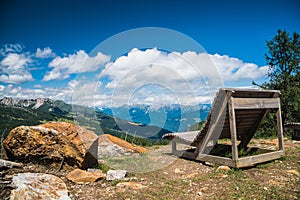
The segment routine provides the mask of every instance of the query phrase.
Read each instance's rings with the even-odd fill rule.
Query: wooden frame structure
[[[292,140],[300,140],[300,132],[299,134],[300,127],[300,123],[295,122],[291,122],[284,125],[285,128],[289,128],[292,129]]]
[[[210,112],[205,123],[200,131],[194,131],[190,132],[165,134],[163,138],[172,140],[172,153],[180,157],[225,165],[238,168],[252,166],[256,164],[280,158],[284,155],[283,133],[280,102],[280,91],[274,90],[232,89],[234,88],[221,88],[216,96]],[[247,157],[238,157],[238,150],[243,148],[245,149],[264,119],[272,110],[276,110],[279,149],[275,151]],[[220,139],[229,138],[231,142],[231,149],[232,157],[230,158],[220,156],[212,155],[210,153]],[[181,143],[192,147],[188,150],[177,150],[177,143]]]

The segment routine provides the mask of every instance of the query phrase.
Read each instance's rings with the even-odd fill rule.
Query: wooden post
[[[172,141],[172,153],[175,154],[176,154],[176,142],[174,141]]]
[[[238,157],[237,140],[236,122],[235,116],[235,112],[233,102],[233,97],[231,97],[228,103],[229,118],[230,124],[231,144],[232,142],[232,159],[235,163],[237,161]]]
[[[277,119],[278,134],[278,138],[279,150],[282,150],[283,152],[284,148],[283,133],[282,121],[281,114],[281,107],[279,104],[279,107],[276,113]]]

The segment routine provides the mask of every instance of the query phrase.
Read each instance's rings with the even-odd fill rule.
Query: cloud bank
[[[89,56],[84,50],[80,50],[72,54],[61,56],[56,55],[50,47],[38,48],[35,53],[24,52],[24,46],[16,44],[6,45],[0,49],[0,55],[2,59],[0,63],[0,96],[14,96],[20,98],[29,98],[46,97],[65,100],[71,103],[70,98],[77,103],[92,106],[100,106],[111,105],[115,106],[125,104],[148,104],[157,105],[177,103],[188,105],[194,105],[200,103],[210,103],[215,93],[219,87],[230,85],[241,87],[248,86],[240,82],[246,82],[249,86],[252,80],[256,80],[264,78],[268,69],[267,66],[259,66],[253,63],[248,63],[236,58],[225,55],[202,53],[198,53],[190,51],[184,52],[167,52],[159,50],[156,48],[144,50],[133,49],[125,55],[118,58],[112,61],[110,56],[99,52],[93,57]],[[36,64],[41,62],[43,63],[42,70],[44,75],[39,79],[33,75],[32,71]],[[77,74],[82,75],[83,79],[70,79],[71,75]],[[61,83],[59,88],[50,84],[51,79]],[[23,87],[21,83],[32,82],[32,87]]]

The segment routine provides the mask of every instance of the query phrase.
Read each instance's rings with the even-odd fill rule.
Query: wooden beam
[[[258,155],[245,157],[241,158],[236,161],[236,167],[238,168],[243,167],[247,167],[255,165],[261,163],[277,159],[283,156],[284,154],[284,152],[282,151],[276,151],[274,152],[266,153]]]
[[[196,159],[196,160],[204,162],[209,162],[221,165],[225,165],[231,167],[236,167],[236,165],[234,161],[232,159],[224,157],[210,155],[204,154],[199,154],[197,158]]]
[[[236,161],[238,158],[237,139],[236,123],[235,114],[235,108],[233,102],[234,97],[231,97],[228,103],[229,118],[230,122],[230,128],[232,147],[232,157],[233,161]]]
[[[233,104],[236,110],[237,109],[256,109],[273,108],[277,108],[280,106],[280,102],[279,98],[233,98]]]
[[[213,124],[210,125],[208,130],[202,143],[201,142],[197,148],[197,154],[208,154],[214,146],[216,143],[221,134],[221,131],[219,135],[217,134],[213,134],[218,126],[220,126],[223,118],[224,122],[223,120],[224,123],[226,119],[226,109],[228,101],[231,97],[232,92],[230,91],[225,92],[225,90],[223,96],[221,103],[221,106],[217,108],[220,109],[216,111],[215,109],[214,113],[216,114],[216,118],[215,116],[211,116],[211,120],[209,121]],[[208,143],[210,140],[214,140],[215,144],[209,147],[210,148],[207,147]]]

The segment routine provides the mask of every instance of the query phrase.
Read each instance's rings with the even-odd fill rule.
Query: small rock
[[[146,187],[148,187],[139,183],[133,182],[122,182],[120,183],[119,183],[115,186],[120,187],[127,187],[132,189],[135,190],[141,189]]]
[[[13,190],[10,195],[10,199],[16,199],[20,200],[31,199],[59,199],[70,200],[70,197],[68,195],[68,191],[65,183],[59,178],[53,175],[40,173],[19,173],[14,176],[12,180],[12,184],[17,188]]]
[[[267,187],[263,187],[263,190],[268,191],[268,188]]]
[[[184,173],[178,168],[177,167],[174,171],[174,173],[178,174],[179,173]]]
[[[237,186],[236,185],[235,190],[239,191],[239,187]]]
[[[128,180],[133,181],[137,181],[137,177],[132,177]]]
[[[127,172],[123,170],[109,170],[107,173],[106,180],[108,181],[117,180],[121,180],[125,178]]]
[[[219,166],[216,171],[218,172],[223,171],[230,171],[231,170],[230,167],[226,166]]]
[[[217,176],[218,177],[223,178],[227,178],[229,176],[225,174],[218,173]]]
[[[205,165],[212,166],[214,166],[214,164],[209,162],[205,162]]]
[[[274,185],[280,185],[280,181],[279,183],[276,179],[272,179],[267,182]]]
[[[102,170],[93,168],[89,168],[85,171],[90,172],[102,172]]]
[[[91,172],[92,171],[85,171],[80,169],[76,169],[72,171],[67,175],[68,180],[70,180],[76,183],[83,183],[94,182],[98,180],[98,179],[105,178],[105,174],[100,170],[95,171]]]
[[[287,173],[297,175],[299,176],[300,174],[297,170],[287,170]]]
[[[197,196],[202,196],[204,194],[201,192],[196,193],[199,195]]]
[[[198,175],[196,174],[198,173],[192,173],[185,176],[186,179],[192,178]]]

